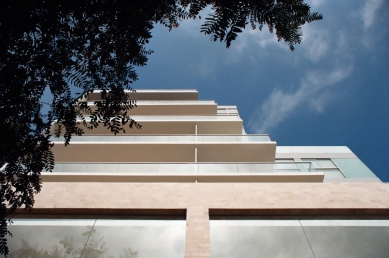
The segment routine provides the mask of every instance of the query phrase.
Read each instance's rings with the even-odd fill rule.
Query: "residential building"
[[[43,189],[36,197],[36,203],[32,212],[18,211],[10,228],[15,237],[9,240],[12,254],[22,253],[26,257],[36,251],[59,257],[258,257],[385,257],[389,252],[389,185],[381,182],[347,146],[280,146],[266,134],[246,134],[236,106],[220,106],[214,101],[199,101],[197,90],[140,90],[135,93],[129,92],[131,99],[137,100],[137,107],[131,110],[131,117],[142,125],[142,129],[132,129],[115,136],[102,126],[86,132],[83,136],[73,137],[70,145],[65,147],[62,139],[55,139],[54,153],[56,164],[54,171],[42,173]],[[100,98],[100,91],[95,91],[85,99],[92,108]]]

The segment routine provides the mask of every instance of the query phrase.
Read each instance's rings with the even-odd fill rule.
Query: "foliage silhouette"
[[[0,213],[0,254],[7,254],[7,214],[20,207],[31,209],[35,203],[34,195],[41,190],[40,174],[42,170],[52,171],[54,164],[54,157],[51,151],[53,145],[50,140],[52,135],[57,136],[64,135],[66,146],[70,142],[72,135],[82,135],[85,128],[92,129],[102,124],[115,134],[125,131],[125,126],[141,128],[139,124],[126,114],[128,110],[136,107],[136,103],[125,94],[125,90],[132,91],[131,84],[138,79],[135,67],[146,65],[149,55],[153,52],[145,47],[151,37],[151,31],[155,23],[164,24],[169,30],[178,27],[181,20],[200,18],[200,11],[211,4],[211,12],[199,30],[203,33],[210,36],[213,41],[224,41],[228,48],[249,23],[252,28],[261,30],[266,24],[270,32],[274,32],[279,41],[283,40],[288,43],[291,50],[302,40],[301,26],[312,21],[323,19],[320,13],[310,12],[310,7],[301,0],[131,0],[59,0],[55,1],[33,0],[2,0],[0,4],[0,127],[2,135],[0,142],[0,179],[1,183],[0,196],[1,200]],[[76,100],[89,94],[95,89],[101,90],[102,101],[95,103],[97,109],[93,110],[85,103]],[[49,131],[54,120],[58,122],[58,128],[53,132]],[[52,99],[49,104],[41,101],[44,94]],[[86,115],[90,118],[89,124]]]

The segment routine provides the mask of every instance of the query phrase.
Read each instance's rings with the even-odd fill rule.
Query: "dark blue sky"
[[[348,146],[382,181],[389,181],[389,69],[389,2],[384,0],[309,0],[312,10],[320,12],[324,15],[324,20],[303,26],[304,37],[301,44],[296,46],[296,50],[292,53],[285,42],[277,42],[276,37],[265,29],[261,33],[247,28],[227,50],[224,43],[210,41],[209,37],[200,33],[200,25],[205,20],[194,20],[182,22],[179,28],[170,32],[161,26],[156,26],[149,47],[154,50],[146,67],[138,69],[139,81],[132,86],[136,89],[157,88],[193,88],[199,90],[200,99],[216,100],[219,105],[237,105],[247,133],[267,133],[281,146],[303,145],[308,146]]]

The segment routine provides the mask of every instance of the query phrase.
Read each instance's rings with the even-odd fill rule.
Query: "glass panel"
[[[270,141],[270,137],[266,135],[249,135],[241,137],[243,138],[247,137],[248,141],[251,142],[268,142]]]
[[[275,162],[278,163],[289,162],[287,163],[295,162],[294,159],[275,159]]]
[[[116,164],[113,163],[109,164],[83,164],[79,171],[80,172],[118,172],[118,171],[120,164]]]
[[[389,226],[356,226],[354,223],[354,226],[306,226],[303,220],[302,223],[303,226],[308,239],[314,252],[316,257],[348,257],[363,258],[367,257],[372,258],[383,258],[388,256],[389,252]]]
[[[80,257],[92,229],[95,219],[87,219],[83,220],[79,219],[23,219],[13,219],[14,223],[8,228],[14,237],[8,237],[8,245],[10,249],[10,253],[9,257],[15,257],[19,258],[30,257]]]
[[[159,164],[158,169],[158,173],[188,173],[193,174],[191,173],[196,173],[195,168],[196,170],[195,164]]]
[[[102,136],[102,137],[101,141],[106,142],[133,142],[138,137],[136,136],[130,136],[118,135],[116,136]],[[89,137],[91,136],[87,136],[85,137]]]
[[[238,169],[237,164],[198,164],[198,169],[199,173],[237,173],[238,171]]]
[[[361,160],[357,159],[333,159],[333,160],[339,167],[346,176],[346,177],[351,178],[376,178],[376,176]]]
[[[237,140],[237,136],[227,136],[229,135],[223,136],[211,135],[209,136],[200,136],[198,137],[199,141],[208,142],[236,142]]]
[[[197,142],[257,142],[270,141],[269,135],[197,135],[199,136],[191,135],[175,135],[171,136],[167,135],[147,135],[129,136],[125,136],[121,135],[119,136],[83,136],[75,137],[70,140],[73,142],[195,142],[197,138]]]
[[[314,257],[301,227],[298,222],[272,221],[254,221],[250,220],[240,221],[224,221],[210,220],[210,231],[212,258],[251,258],[288,257],[293,258],[297,257],[302,258]]]
[[[196,136],[192,136],[188,135],[189,136],[170,136],[169,138],[169,142],[195,142],[197,137]]]
[[[243,163],[239,164],[238,162],[238,169],[240,173],[248,173],[267,172],[273,172],[274,168],[274,164],[245,164]]]
[[[295,170],[300,171],[296,163],[292,163],[288,164],[290,163],[280,164],[279,163],[274,165],[275,169],[282,170]]]
[[[185,254],[185,232],[186,222],[182,220],[118,220],[98,219],[94,227],[94,231],[91,236],[92,242],[90,238],[83,257],[95,257],[93,256],[87,256],[87,251],[94,252],[95,248],[103,247],[104,255],[97,257],[125,257],[148,258],[152,257],[169,258],[182,258]],[[130,256],[136,252],[137,256]],[[97,242],[95,245],[93,241]]]
[[[14,237],[8,237],[8,245],[10,249],[10,258],[42,257],[53,258],[69,258],[73,257],[96,258],[103,258],[107,257],[116,258],[146,258],[151,257],[172,258],[180,258],[184,257],[185,240],[185,220],[152,220],[96,219],[14,219],[14,224],[9,228]]]
[[[308,162],[312,162],[312,166],[317,169],[320,168],[337,168],[335,164],[330,160],[332,159],[301,159],[304,163],[304,161]]]
[[[235,219],[233,220],[210,220],[210,227],[212,258],[266,257],[299,258],[321,257],[336,258],[344,257],[367,258],[385,258],[389,252],[389,220],[296,220],[260,220],[262,219],[250,220]]]
[[[323,172],[325,176],[325,180],[327,178],[344,178],[343,174],[341,173],[339,169],[324,170],[316,169],[317,172]]]
[[[301,171],[297,163],[292,159],[277,159],[275,160],[276,164],[274,164],[274,171],[277,172],[301,172]],[[309,168],[309,164],[304,164],[307,165]],[[284,163],[286,164],[281,164]]]
[[[120,164],[120,166],[118,170],[118,172],[139,173],[155,173],[159,170],[158,169],[159,164],[150,164],[144,163],[146,164]]]
[[[165,142],[169,141],[169,136],[136,136],[136,137],[135,141],[140,142]]]
[[[53,171],[54,172],[78,172],[83,164],[70,164],[62,163],[64,164],[59,163],[55,163],[55,165]]]

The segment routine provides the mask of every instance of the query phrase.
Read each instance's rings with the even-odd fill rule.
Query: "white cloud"
[[[310,24],[306,24],[303,30],[304,35],[303,40],[301,45],[305,50],[305,54],[307,58],[316,63],[321,59],[327,55],[329,48],[329,44],[330,36],[328,31],[322,28],[318,29]]]
[[[196,71],[195,74],[196,74],[203,78],[210,78],[215,79],[215,72],[217,68],[217,66],[216,57],[203,56],[200,60],[199,58],[199,62],[197,63],[192,64],[192,68]]]
[[[367,0],[364,6],[361,11],[363,23],[364,23],[364,28],[367,29],[373,25],[376,15],[376,13],[384,2],[384,0]]]
[[[315,8],[323,4],[324,2],[324,0],[309,0],[311,1],[307,1],[307,4],[311,6],[313,8]]]
[[[326,90],[328,87],[336,84],[348,77],[352,70],[352,65],[342,67],[337,67],[329,72],[319,70],[307,72],[305,76],[300,83],[300,87],[295,92],[287,93],[281,90],[275,90],[270,96],[255,112],[249,122],[250,128],[257,133],[266,133],[269,128],[276,126],[289,116],[299,106],[304,103],[310,103],[316,110],[321,111],[331,98]]]

